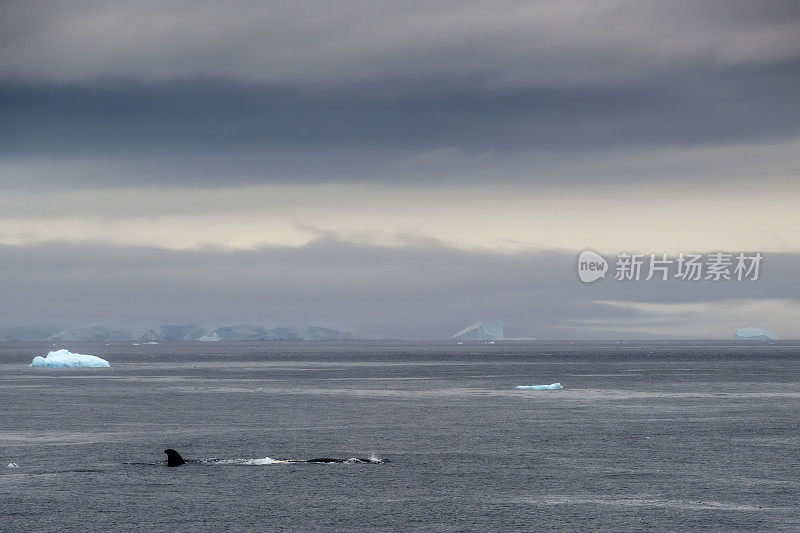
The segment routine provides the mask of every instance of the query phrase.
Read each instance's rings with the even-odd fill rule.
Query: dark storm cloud
[[[504,318],[507,336],[535,336],[543,338],[587,338],[625,336],[602,328],[672,325],[670,319],[652,312],[601,303],[607,301],[674,303],[720,302],[724,299],[776,299],[796,303],[800,298],[796,283],[800,258],[791,254],[767,254],[762,279],[751,283],[673,282],[615,282],[609,279],[588,286],[579,282],[575,273],[575,252],[550,250],[511,254],[456,250],[429,241],[391,248],[360,245],[332,240],[319,240],[300,248],[265,248],[253,251],[172,251],[160,249],[61,244],[0,247],[0,291],[5,297],[0,326],[50,323],[75,326],[99,322],[125,323],[196,322],[217,323],[265,321],[322,323],[354,329],[363,335],[414,338],[445,338],[477,318]],[[752,316],[750,322],[770,320],[763,316]],[[703,317],[712,327],[716,317]]]
[[[360,146],[411,148],[447,146],[527,148],[539,146],[612,144],[626,140],[610,134],[614,122],[623,122],[666,99],[659,90],[630,87],[590,89],[533,89],[502,93],[486,92],[459,85],[433,81],[431,86],[406,86],[401,94],[387,94],[382,86],[357,86],[342,90],[242,86],[211,80],[158,85],[70,87],[8,86],[0,89],[0,110],[3,120],[2,146],[6,153],[24,151],[56,151],[123,152],[143,150],[163,151],[238,148]],[[594,132],[591,123],[604,120],[613,123]]]
[[[759,67],[737,67],[714,72],[685,72],[677,79],[655,84],[576,88],[534,88],[494,91],[448,82],[393,87],[374,85],[335,89],[254,86],[204,79],[181,83],[81,86],[3,85],[0,89],[0,154],[10,157],[62,156],[128,159],[131,171],[85,177],[86,182],[115,183],[115,179],[130,184],[133,172],[134,182],[183,183],[306,181],[381,179],[388,163],[398,162],[418,152],[449,147],[466,154],[554,151],[568,152],[636,146],[715,145],[733,142],[762,142],[800,134],[800,108],[794,103],[800,87],[800,62]],[[400,167],[393,177],[409,178]]]

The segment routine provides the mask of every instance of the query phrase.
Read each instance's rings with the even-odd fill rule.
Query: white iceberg
[[[12,462],[7,465],[7,468],[19,468],[19,465],[15,463]]]
[[[560,383],[555,383],[548,385],[519,385],[514,388],[520,389],[529,390],[559,390],[564,388]]]
[[[454,334],[451,338],[459,340],[478,340],[489,341],[500,340],[504,338],[504,329],[502,320],[496,319],[497,320],[482,321],[476,322]]]
[[[735,339],[744,340],[779,340],[776,334],[770,331],[760,328],[752,327],[744,327],[737,330],[735,334]]]
[[[73,353],[65,349],[49,352],[46,357],[36,356],[33,360],[30,366],[35,367],[110,367],[109,362],[99,357],[92,355]]]

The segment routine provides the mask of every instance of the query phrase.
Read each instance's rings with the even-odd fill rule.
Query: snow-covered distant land
[[[314,325],[267,327],[255,324],[247,324],[216,326],[208,326],[200,324],[174,324],[145,328],[131,329],[101,325],[54,330],[43,328],[5,328],[0,331],[0,342],[28,341],[81,342],[131,341],[145,343],[173,341],[199,341],[238,340],[315,341],[360,340],[354,333]]]

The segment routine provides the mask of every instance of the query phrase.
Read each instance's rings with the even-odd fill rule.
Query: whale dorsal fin
[[[168,456],[167,467],[176,467],[181,465],[186,464],[184,460],[181,456],[176,450],[172,449],[167,449],[163,451]]]

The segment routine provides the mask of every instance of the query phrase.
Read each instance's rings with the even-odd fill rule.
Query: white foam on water
[[[214,458],[198,461],[203,464],[229,466],[260,466],[276,464],[302,463],[306,460],[281,460],[268,457],[256,458],[251,459],[245,458],[223,459]],[[354,457],[346,459],[340,462],[350,464],[358,464],[367,462],[373,464],[381,463],[384,461],[373,452],[366,460],[362,458]]]
[[[515,503],[526,503],[535,505],[550,506],[575,505],[598,505],[616,507],[642,507],[687,510],[714,510],[760,512],[773,508],[749,504],[729,502],[706,501],[672,500],[647,497],[627,497],[581,496],[545,496],[540,498],[534,497],[514,498]]]
[[[226,459],[211,459],[213,460],[203,461],[208,464],[222,465],[243,466],[258,466],[285,463],[286,461],[279,460],[268,457],[263,458],[245,459],[246,458]]]

